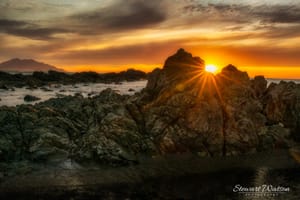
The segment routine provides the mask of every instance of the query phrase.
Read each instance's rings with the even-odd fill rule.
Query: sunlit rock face
[[[162,70],[156,69],[151,73],[146,90],[150,100],[143,107],[147,132],[155,138],[154,143],[160,153],[185,152],[196,152],[202,155],[231,155],[252,153],[257,151],[287,146],[290,131],[295,132],[299,130],[299,103],[296,88],[300,88],[294,84],[281,84],[267,88],[267,82],[262,75],[251,80],[246,72],[239,71],[235,66],[229,65],[223,68],[221,72],[215,76],[203,71],[203,60],[192,55],[180,49],[176,54],[168,58]]]
[[[246,72],[242,72],[232,65],[229,65],[223,69],[221,73],[215,76],[203,71],[203,61],[199,58],[194,58],[188,53],[184,53],[184,50],[179,50],[175,55],[168,58],[162,72],[172,69],[178,70],[178,74],[174,76],[164,76],[163,82],[161,79],[162,74],[157,71],[153,72],[152,79],[149,79],[147,90],[150,92],[157,93],[152,90],[159,90],[159,95],[144,107],[144,111],[146,120],[146,128],[150,134],[155,136],[155,143],[161,153],[197,151],[200,155],[230,155],[255,152],[259,143],[259,133],[265,125],[266,119],[263,113],[263,106],[256,96],[254,90],[251,86],[251,82]],[[187,64],[182,64],[182,60],[187,60]],[[182,53],[189,59],[184,59]],[[160,86],[162,87],[152,87],[152,85]],[[176,65],[177,60],[180,64]],[[197,69],[193,66],[199,66]],[[192,68],[189,64],[193,64]],[[185,78],[177,78],[179,76]]]
[[[191,152],[203,156],[222,156],[253,153],[253,152],[289,146],[290,132],[297,136],[300,122],[299,85],[289,83],[271,84],[267,89],[265,78],[259,77],[250,80],[246,72],[241,72],[234,65],[229,65],[216,75],[204,72],[204,61],[180,49],[177,53],[167,59],[163,68],[154,70],[149,76],[147,87],[141,92],[131,96],[123,96],[110,89],[105,90],[95,97],[91,98],[84,98],[80,95],[58,99],[54,99],[35,105],[24,105],[16,107],[0,107],[0,164],[23,160],[33,162],[56,162],[67,159],[71,159],[83,163],[92,162],[115,165],[123,165],[137,162],[136,155],[153,155],[173,153]]]
[[[186,84],[185,83],[186,81],[190,81],[192,77],[199,75],[204,69],[204,60],[198,57],[194,57],[183,49],[179,49],[176,53],[168,58],[167,59],[162,69],[156,69],[149,75],[148,84],[146,88],[151,95],[157,96],[163,90],[169,90],[176,89],[183,90]]]

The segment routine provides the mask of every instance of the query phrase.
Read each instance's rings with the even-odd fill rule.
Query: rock
[[[63,98],[67,96],[68,95],[57,93],[56,92],[56,97],[59,98]]]
[[[237,84],[242,84],[245,86],[250,86],[250,80],[248,75],[247,72],[243,72],[238,70],[234,65],[230,64],[228,65],[222,69],[221,73],[217,75],[218,79],[219,79],[223,82],[222,83],[227,85],[232,83]]]
[[[252,86],[255,92],[256,96],[260,98],[261,97],[262,97],[267,89],[267,80],[263,77],[265,76],[255,76],[253,80],[251,80]]]
[[[29,102],[36,101],[40,100],[40,98],[30,95],[25,95],[24,100],[24,101]]]
[[[261,131],[259,134],[259,139],[260,143],[258,149],[258,151],[262,151],[271,149],[282,148],[287,148],[291,146],[289,139],[290,134],[290,130],[285,128],[284,128],[278,124],[276,125],[269,126],[263,129],[261,129]]]
[[[147,78],[147,74],[144,72],[138,70],[132,69],[128,69],[128,70],[121,72],[120,71],[120,75],[122,75],[126,81],[142,80],[146,79]]]
[[[25,88],[29,90],[35,90],[39,88],[35,85],[31,85],[31,84],[27,87]]]
[[[9,87],[5,85],[0,85],[0,89],[7,90],[9,90]]]
[[[127,92],[134,92],[135,90],[131,88],[127,90],[129,91]]]
[[[54,91],[46,87],[41,87],[40,89],[45,92],[51,92]]]
[[[268,124],[275,124],[282,123],[285,127],[290,129],[292,135],[298,139],[300,139],[300,99],[300,85],[293,82],[287,82],[281,81],[279,84],[271,83],[266,92],[263,99],[264,107],[264,112],[268,120]]]
[[[53,86],[55,87],[53,88],[58,88],[56,89],[63,87],[59,84],[57,84]]]
[[[108,88],[104,90],[100,92],[100,93],[96,98],[102,102],[120,102],[126,99],[126,96],[123,96],[118,93],[117,93],[113,90],[110,88]]]
[[[93,91],[89,93],[88,92],[88,97],[94,96],[98,93],[94,91]]]
[[[179,91],[187,90],[187,87],[194,87],[194,84],[197,84],[197,77],[199,77],[204,70],[204,61],[198,57],[194,57],[183,49],[179,49],[174,55],[169,57],[166,61],[164,65],[163,69],[156,69],[148,75],[148,81],[147,85],[145,89],[144,97],[150,101],[159,96],[163,98],[167,98],[175,91]]]
[[[191,54],[187,52],[183,49],[181,47],[174,55],[169,57],[165,62],[164,67],[165,70],[170,72],[171,73],[173,72],[178,73],[174,70],[178,70],[183,71],[187,69],[189,70],[191,68],[197,68],[202,67],[202,69],[204,65],[204,61],[199,57],[193,57],[192,54]]]
[[[81,92],[77,92],[73,95],[77,97],[78,96],[82,96],[82,93]]]
[[[145,116],[146,129],[150,135],[153,135],[155,144],[161,153],[186,152],[205,152],[209,155],[231,155],[247,153],[256,151],[259,144],[259,139],[257,134],[265,125],[266,120],[265,116],[261,114],[263,110],[263,105],[256,96],[251,86],[251,82],[246,72],[242,72],[232,65],[225,67],[219,75],[216,76],[203,72],[203,61],[199,58],[195,57],[181,49],[173,56],[169,57],[163,69],[156,69],[150,74],[147,86],[144,94],[148,99],[144,108],[143,112]]]
[[[4,89],[7,90],[12,87],[17,87],[19,88],[24,86],[29,89],[36,89],[39,87],[43,87],[46,85],[50,85],[54,84],[55,88],[60,88],[61,85],[72,85],[77,88],[76,84],[81,83],[85,83],[86,87],[87,82],[98,83],[113,83],[115,82],[121,84],[122,81],[133,81],[144,80],[147,78],[147,74],[141,71],[132,69],[128,69],[127,71],[123,71],[118,73],[111,73],[99,74],[95,72],[83,72],[71,74],[51,70],[47,73],[38,71],[36,71],[31,74],[26,75],[20,74],[11,74],[4,72],[0,72],[0,89]]]

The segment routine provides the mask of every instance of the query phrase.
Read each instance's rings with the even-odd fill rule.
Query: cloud
[[[0,19],[0,27],[3,29],[9,29],[10,27],[23,26],[27,25],[27,23],[23,21],[8,20],[4,19]]]
[[[300,6],[290,5],[280,5],[268,6],[264,5],[256,8],[258,10],[254,11],[254,16],[258,17],[259,18],[264,22],[269,23],[300,23]]]
[[[223,21],[230,21],[233,23],[251,23],[249,22],[259,21],[263,23],[268,23],[272,24],[277,23],[300,23],[300,5],[289,5],[271,4],[267,5],[245,4],[228,4],[222,3],[208,4],[204,4],[196,2],[193,2],[183,6],[182,11],[187,14],[199,16],[209,16],[209,18],[199,18],[203,20],[216,21],[222,22]]]
[[[111,47],[103,49],[93,50],[82,50],[64,51],[57,54],[54,56],[58,59],[62,59],[65,61],[69,61],[69,63],[78,64],[90,64],[97,65],[101,64],[112,65],[140,64],[149,64],[162,63],[164,60],[164,58],[174,51],[175,51],[181,46],[179,41],[164,41],[166,42],[149,43],[143,44],[139,44],[125,45],[117,47]]]
[[[77,14],[70,16],[71,20],[81,27],[81,32],[86,33],[96,32],[99,33],[117,31],[122,31],[139,29],[147,27],[158,24],[165,21],[167,17],[166,9],[162,9],[164,4],[157,0],[150,1],[144,0],[130,0],[125,2],[123,1],[117,1],[110,5],[106,7],[99,8],[90,12],[86,12]]]
[[[68,32],[67,30],[59,28],[49,28],[51,27],[45,28],[41,27],[35,24],[24,21],[11,20],[7,19],[0,19],[0,32],[9,34],[17,36],[25,37],[33,39],[41,40],[45,40],[54,39],[53,35],[59,33],[64,33]]]

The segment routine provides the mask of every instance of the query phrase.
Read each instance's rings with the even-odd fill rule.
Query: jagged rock
[[[30,95],[26,95],[24,98],[24,101],[29,102],[36,101],[40,100],[40,98]]]
[[[269,124],[275,124],[282,123],[285,127],[290,129],[294,137],[299,138],[300,128],[300,85],[296,84],[293,82],[287,82],[281,81],[279,84],[271,83],[267,90],[263,100],[264,106],[264,112],[266,115]]]
[[[263,109],[262,105],[258,98],[256,97],[252,88],[250,80],[246,72],[242,72],[232,65],[225,67],[220,74],[216,76],[216,84],[219,89],[219,98],[223,109],[224,129],[225,140],[224,153],[229,155],[234,154],[246,153],[255,151],[259,141],[257,134],[265,125],[265,116],[261,114]]]
[[[257,97],[259,97],[259,98],[263,96],[267,88],[267,80],[263,77],[265,76],[255,76],[253,80],[250,82],[252,82],[252,86],[255,91]]]
[[[209,155],[228,155],[255,152],[259,142],[257,134],[265,125],[266,120],[264,115],[261,114],[263,110],[263,106],[256,96],[247,73],[239,71],[235,66],[229,65],[223,69],[221,73],[216,76],[203,72],[201,66],[202,62],[197,62],[202,59],[196,59],[192,62],[193,58],[190,54],[184,53],[184,50],[179,50],[175,55],[170,57],[162,70],[157,69],[150,75],[146,89],[147,93],[158,95],[151,99],[150,103],[144,106],[144,111],[146,119],[146,129],[154,138],[155,144],[161,153],[182,152],[203,152]],[[180,64],[175,67],[178,72],[176,76],[167,75],[166,71],[172,67],[170,60],[181,62],[186,56],[188,63],[197,63],[199,67],[191,69],[189,64]]]
[[[251,81],[246,72],[242,72],[232,65],[228,65],[217,76],[203,71],[204,61],[180,49],[176,54],[168,58],[163,68],[154,70],[149,76],[148,83],[143,91],[132,96],[122,95],[111,89],[104,90],[99,95],[88,98],[84,98],[81,94],[53,99],[34,105],[25,105],[14,107],[0,107],[0,162],[7,162],[21,160],[33,162],[56,162],[69,159],[82,163],[94,162],[115,165],[125,165],[137,162],[136,155],[151,155],[186,152],[191,152],[201,156],[221,156],[252,153],[277,148],[288,148],[291,134],[296,136],[299,131],[300,96],[299,85],[292,83],[271,84],[266,90],[266,80],[262,77],[257,77]]]
[[[200,57],[193,57],[191,53],[186,52],[185,50],[181,48],[175,54],[166,59],[164,66],[164,69],[171,72],[171,71],[176,73],[178,72],[174,70],[178,70],[183,71],[188,70],[191,68],[196,68],[203,67],[204,63],[204,59],[203,61]]]
[[[258,151],[262,151],[272,149],[281,148],[285,148],[289,147],[290,143],[289,145],[290,130],[281,126],[282,125],[277,124],[276,125],[268,126],[260,130],[259,134],[258,132],[260,143],[258,149]]]
[[[177,90],[182,90],[186,89],[185,87],[192,77],[196,77],[203,72],[204,66],[204,61],[198,57],[194,57],[183,49],[179,49],[174,55],[169,57],[166,61],[162,70],[160,69],[156,69],[149,74],[148,83],[146,89],[152,97],[160,96],[164,91]],[[193,85],[190,82],[189,85]]]

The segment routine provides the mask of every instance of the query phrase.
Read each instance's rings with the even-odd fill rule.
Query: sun
[[[218,69],[217,66],[210,64],[209,64],[205,66],[205,71],[211,73],[215,74],[216,73]]]

